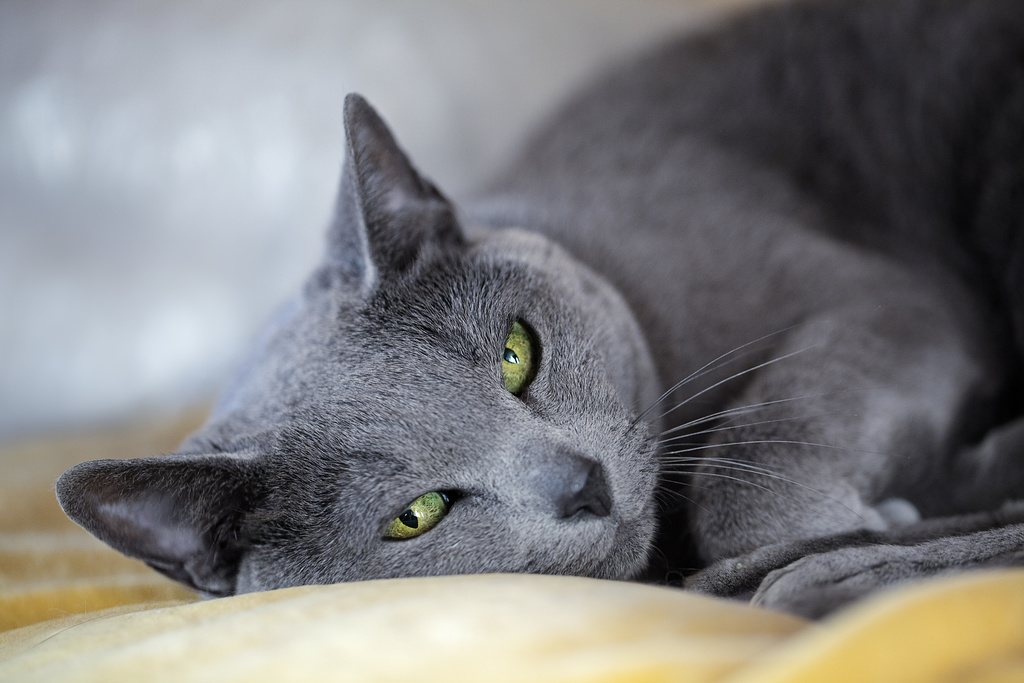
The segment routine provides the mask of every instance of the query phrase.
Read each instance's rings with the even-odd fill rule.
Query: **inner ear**
[[[220,596],[234,593],[239,563],[246,546],[242,525],[245,517],[253,508],[258,497],[253,461],[235,456],[218,454],[205,456],[173,456],[132,460],[104,460],[81,463],[65,472],[56,483],[57,500],[69,517],[98,538],[124,554],[141,560],[170,577],[210,595]]]
[[[380,279],[406,270],[426,248],[459,246],[463,241],[453,205],[432,183],[418,172],[406,156],[377,112],[360,96],[353,94],[346,97],[344,118],[347,147],[335,218],[328,235],[328,263],[348,283],[364,290],[372,288]]]

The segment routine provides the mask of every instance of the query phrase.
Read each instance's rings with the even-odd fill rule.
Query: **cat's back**
[[[791,202],[788,192],[811,198],[832,220],[817,222],[824,229],[856,241],[926,241],[936,228],[971,222],[976,194],[970,185],[991,163],[992,122],[1011,94],[1024,90],[1024,3],[1012,0],[815,0],[767,7],[677,40],[619,68],[566,104],[525,147],[519,159],[492,187],[504,193],[517,192],[553,204],[575,200],[647,203],[667,186],[683,197],[707,186],[703,176],[745,176],[719,188],[717,204],[730,201],[729,192],[743,197],[751,187],[767,201]],[[694,220],[673,224],[698,230],[703,211],[714,212],[717,207],[687,196]],[[780,181],[762,181],[764,174],[775,174]]]
[[[1024,349],[1024,247],[1019,219],[1024,207],[1024,4],[1018,0],[818,0],[768,6],[672,42],[614,70],[571,100],[523,147],[518,159],[483,192],[480,207],[485,222],[532,227],[551,236],[622,289],[670,367],[686,358],[711,357],[722,348],[851,300],[862,302],[914,284],[904,278],[932,278],[936,298],[960,301],[964,312],[1010,296],[1018,344]]]

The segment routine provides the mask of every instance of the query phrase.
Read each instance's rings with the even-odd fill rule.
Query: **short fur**
[[[70,516],[112,546],[211,595],[376,577],[503,571],[664,580],[704,565],[690,586],[817,616],[880,585],[965,567],[1024,562],[1024,510],[999,505],[1024,493],[1024,408],[1019,385],[1024,343],[1024,5],[1018,0],[825,0],[763,9],[670,45],[618,69],[575,98],[524,146],[518,160],[461,212],[411,165],[375,112],[357,95],[345,101],[346,161],[326,256],[302,293],[276,320],[206,426],[169,458],[81,463],[58,481],[58,498]],[[517,318],[531,325],[541,345],[541,370],[522,399],[503,390],[498,361],[505,334]],[[432,489],[459,492],[449,515],[432,531],[409,541],[385,541],[380,530],[412,499]],[[598,467],[612,504],[610,515],[562,515],[556,502],[575,481],[579,462]]]

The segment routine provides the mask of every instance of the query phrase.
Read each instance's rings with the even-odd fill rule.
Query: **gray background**
[[[244,2],[6,2],[0,15],[0,441],[126,419],[207,401],[267,314],[295,288],[317,257],[339,170],[342,98],[349,91],[363,92],[382,112],[420,167],[457,198],[511,152],[522,133],[582,79],[610,60],[713,17],[744,0],[650,0],[644,3],[579,0],[506,2]]]

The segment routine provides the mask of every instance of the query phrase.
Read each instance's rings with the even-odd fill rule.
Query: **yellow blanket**
[[[881,595],[820,624],[670,589],[576,578],[498,575],[393,580],[298,588],[204,602],[140,564],[105,548],[63,517],[52,495],[52,482],[64,467],[88,458],[141,455],[171,449],[189,421],[171,428],[23,446],[0,454],[5,473],[0,484],[0,681],[374,681],[804,681],[1024,681],[1024,570],[983,572],[930,582]]]

